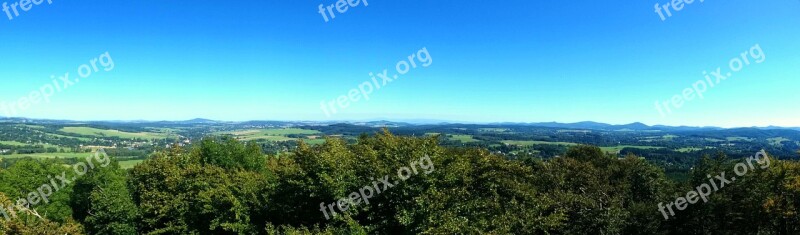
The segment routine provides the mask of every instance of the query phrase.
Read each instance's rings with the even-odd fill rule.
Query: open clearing
[[[261,140],[270,141],[296,141],[300,139],[296,138],[291,138],[286,135],[311,135],[320,134],[321,132],[315,130],[311,130],[296,128],[281,128],[279,129],[253,129],[230,131],[218,132],[215,134],[228,135],[233,135],[236,139],[244,141],[257,141]],[[324,139],[307,139],[303,139],[306,143],[313,144],[318,144],[324,142]]]
[[[72,138],[77,139],[81,141],[91,141],[92,139],[93,138],[81,137],[70,136],[55,134],[51,133],[39,132],[41,133],[48,136],[60,138]]]
[[[674,151],[686,153],[698,151],[706,149],[711,149],[712,147],[687,147],[683,148],[680,148]]]
[[[577,130],[565,129],[563,130],[557,130],[558,133],[590,133],[593,131],[589,130]]]
[[[664,147],[644,146],[639,146],[623,145],[619,145],[621,146],[605,147],[600,147],[602,150],[608,153],[612,153],[615,154],[619,153],[622,149],[626,148],[645,149],[661,149]]]
[[[502,142],[509,145],[515,145],[525,147],[536,145],[554,145],[573,146],[580,145],[576,143],[564,142],[558,142],[536,141],[523,141],[507,140]],[[664,147],[644,146],[620,145],[621,146],[604,147],[600,147],[604,152],[609,153],[615,154],[619,153],[622,149],[626,148],[649,149],[660,149]]]
[[[88,157],[93,157],[95,153],[39,153],[37,154],[20,154],[4,155],[0,155],[0,159],[7,158],[25,158],[29,157],[35,159],[51,159],[58,158],[62,159],[75,158],[80,161]],[[126,169],[132,168],[145,160],[120,160],[119,163],[121,168]],[[128,157],[119,157],[122,158],[130,158]]]
[[[318,138],[316,139],[302,139],[306,144],[313,145],[318,145],[326,143],[324,138]]]
[[[28,128],[41,129],[45,129],[45,127],[40,125],[35,125],[23,124],[19,124],[19,126],[28,127]]]
[[[0,144],[6,145],[17,146],[32,146],[41,145],[46,148],[54,147],[60,149],[66,149],[59,146],[50,144],[39,143],[35,143],[31,144],[23,143],[15,141],[0,141]]]
[[[780,145],[784,142],[789,141],[791,140],[783,137],[777,137],[775,138],[769,138],[767,139],[771,145]]]
[[[120,168],[125,169],[130,169],[134,167],[144,161],[145,160],[128,160],[124,161],[119,161]]]
[[[479,142],[477,141],[479,140],[474,139],[472,135],[464,135],[457,134],[453,135],[449,135],[449,139],[455,141],[459,141],[463,143]]]
[[[508,145],[515,145],[524,147],[536,145],[560,145],[573,146],[578,145],[577,143],[563,142],[557,142],[537,141],[528,141],[510,140],[501,141]]]
[[[753,141],[753,139],[752,138],[742,137],[726,137],[726,140],[729,141]]]
[[[36,153],[34,154],[18,154],[4,155],[0,155],[0,158],[26,158],[24,157],[39,158],[47,159],[50,158],[83,158],[95,155],[92,153]]]
[[[671,141],[672,140],[675,138],[680,137],[676,135],[668,135],[670,134],[662,136],[663,140]]]
[[[126,139],[164,139],[168,136],[165,134],[150,132],[138,132],[140,133],[125,132],[117,130],[107,130],[88,127],[63,127],[60,131],[82,135],[94,136],[103,137],[116,137]]]
[[[477,130],[484,132],[496,132],[498,133],[509,132],[510,130],[506,128],[480,128]]]
[[[0,144],[7,145],[16,146],[20,146],[35,145],[33,144],[28,144],[15,141],[0,141]]]

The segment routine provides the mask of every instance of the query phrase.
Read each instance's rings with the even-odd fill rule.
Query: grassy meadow
[[[102,137],[116,137],[124,139],[164,139],[168,137],[168,135],[163,133],[147,132],[131,133],[133,132],[125,132],[117,130],[109,130],[87,127],[63,127],[60,131],[82,135]]]

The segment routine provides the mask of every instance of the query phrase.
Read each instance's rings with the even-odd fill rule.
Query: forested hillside
[[[369,136],[361,135],[354,144],[334,137],[319,145],[300,144],[288,154],[264,155],[259,145],[224,137],[206,138],[189,148],[174,147],[157,153],[130,170],[124,170],[110,157],[96,153],[69,167],[48,159],[24,159],[0,171],[0,194],[5,219],[0,220],[0,230],[5,234],[511,234],[800,234],[800,163],[767,158],[735,179],[682,210],[679,204],[663,214],[661,205],[678,201],[692,191],[725,171],[729,177],[743,160],[731,160],[722,154],[703,157],[695,164],[686,182],[674,182],[667,178],[663,170],[632,154],[621,159],[596,147],[582,145],[571,147],[564,156],[545,160],[534,158],[510,160],[479,148],[441,147],[439,136],[419,137],[396,136],[386,131]]]

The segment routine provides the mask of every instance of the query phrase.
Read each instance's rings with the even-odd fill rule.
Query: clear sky
[[[319,4],[330,5],[336,1],[225,1],[87,0],[43,2],[33,6],[9,20],[5,12],[0,12],[0,101],[13,105],[68,72],[75,80],[80,66],[108,51],[115,67],[103,67],[75,84],[49,97],[50,102],[34,104],[14,115],[35,118],[90,120],[180,120],[200,117],[219,120],[309,120],[432,119],[479,122],[599,121],[615,124],[642,122],[647,124],[737,126],[800,126],[798,95],[800,88],[800,0],[743,1],[697,0],[662,20],[653,5],[664,5],[668,0],[552,1],[490,1],[422,0],[388,1],[369,0],[347,10],[326,22],[319,10]],[[320,102],[334,101],[386,69],[394,73],[396,63],[426,47],[432,60],[427,68],[420,65],[396,80],[329,116],[320,108]],[[663,104],[704,78],[703,71],[729,70],[729,61],[747,52],[757,43],[761,47],[763,63],[749,56],[750,64],[705,92],[703,99],[696,98],[662,117],[654,103]],[[18,1],[2,0],[11,5]]]

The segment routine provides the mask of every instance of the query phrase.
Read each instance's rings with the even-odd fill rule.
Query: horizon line
[[[772,127],[790,129],[800,128],[796,126],[781,126],[777,125],[759,126],[755,125],[749,126],[738,126],[732,127],[710,126],[676,125],[653,124],[653,125],[637,121],[629,123],[617,124],[594,121],[563,122],[555,121],[524,122],[514,121],[494,121],[490,122],[446,120],[419,118],[413,119],[401,119],[381,118],[367,119],[357,120],[353,119],[333,120],[307,120],[297,119],[293,120],[267,119],[258,119],[237,121],[229,120],[219,120],[204,118],[197,118],[178,120],[163,120],[132,119],[126,120],[122,119],[110,120],[87,120],[65,119],[41,118],[15,117],[10,117],[0,116],[0,120],[5,119],[25,119],[30,120],[53,121],[90,122],[119,122],[117,123],[132,122],[152,123],[161,122],[183,122],[197,120],[204,120],[225,123],[266,122],[307,122],[330,123],[363,122],[370,122],[383,121],[419,125],[442,124],[488,125],[499,124],[545,124],[549,123],[558,124],[569,124],[592,123],[619,126],[635,124],[642,124],[649,127],[682,127],[705,128],[720,128],[725,129],[748,128],[767,128]]]

